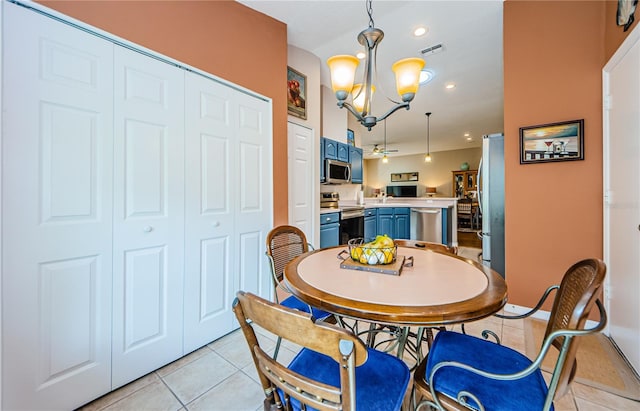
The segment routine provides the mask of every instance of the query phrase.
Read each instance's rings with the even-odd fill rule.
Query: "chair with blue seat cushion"
[[[305,410],[334,410],[391,411],[400,409],[410,382],[410,371],[404,362],[392,355],[368,348],[352,332],[325,322],[314,322],[310,314],[284,307],[251,294],[239,291],[233,309],[249,346],[265,395],[265,409]],[[303,347],[287,367],[278,362],[261,348],[255,333],[255,325]]]
[[[266,238],[266,244],[267,248],[266,253],[269,259],[276,302],[284,306],[294,309],[310,313],[315,319],[320,320],[333,319],[332,314],[314,307],[312,307],[292,295],[282,281],[286,264],[298,256],[307,252],[311,249],[313,249],[307,241],[304,233],[296,227],[288,225],[282,225],[272,229],[268,234]],[[275,348],[275,357],[277,357],[281,341],[279,338]],[[279,290],[288,296],[280,302],[278,292]]]
[[[599,259],[588,259],[577,262],[567,270],[560,285],[549,287],[534,309],[522,315],[515,316],[497,315],[503,319],[528,317],[539,309],[552,291],[556,292],[549,320],[540,352],[533,361],[511,348],[472,336],[448,331],[438,333],[425,360],[419,364],[414,376],[414,394],[424,398],[415,408],[431,407],[442,410],[529,410],[534,411],[553,410],[553,401],[565,394],[575,374],[577,365],[575,356],[581,336],[601,331],[606,324],[606,313],[599,299],[606,270],[605,264]],[[550,382],[546,384],[540,366],[551,345],[559,351]],[[585,323],[594,304],[599,309],[599,323],[594,327],[585,330]]]

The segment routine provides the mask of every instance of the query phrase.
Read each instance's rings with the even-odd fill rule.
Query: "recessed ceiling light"
[[[414,30],[413,34],[415,37],[419,37],[424,35],[426,34],[428,30],[426,27],[420,26]]]
[[[445,88],[448,89],[452,89],[456,87],[457,86],[453,83],[450,83],[446,84]]]
[[[469,137],[470,135],[471,134],[467,132],[465,133],[464,134],[465,137]]]
[[[472,141],[472,137],[467,137],[466,140],[468,141]]]
[[[356,55],[357,58],[362,60],[363,59],[367,56],[366,55],[365,53],[361,51],[360,53],[359,51]]]
[[[420,85],[428,83],[430,81],[434,78],[434,73],[428,69],[424,69],[420,71],[419,81]]]

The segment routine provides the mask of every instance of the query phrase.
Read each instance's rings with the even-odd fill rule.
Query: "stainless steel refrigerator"
[[[505,278],[505,267],[504,202],[504,134],[491,134],[483,136],[483,152],[479,167],[478,181],[478,197],[482,220],[482,229],[481,233],[482,243],[482,261]]]

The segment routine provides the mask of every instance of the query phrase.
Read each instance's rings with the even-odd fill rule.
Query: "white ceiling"
[[[387,148],[400,150],[389,156],[424,153],[426,149],[427,122],[425,112],[432,112],[430,120],[430,152],[480,147],[482,135],[503,131],[503,104],[502,1],[374,1],[372,5],[375,27],[382,29],[386,35],[378,47],[378,79],[372,114],[379,116],[393,106],[384,96],[397,100],[391,64],[404,57],[425,57],[425,67],[436,75],[431,82],[421,87],[409,110],[400,110],[387,118]],[[335,54],[356,54],[361,48],[356,35],[369,25],[365,0],[318,1],[302,0],[295,1],[239,0],[239,2],[287,24],[288,43],[317,55],[322,62],[321,66],[322,84],[331,87],[326,59]],[[365,158],[369,158],[373,144],[382,144],[384,136],[384,125],[380,123],[369,132],[358,124],[358,134],[362,135]],[[420,50],[440,43],[444,45],[442,53],[422,56]],[[428,33],[420,38],[413,37],[412,30],[421,25],[428,27]],[[457,86],[451,90],[445,89],[445,84],[453,82]],[[473,140],[468,142],[463,133],[469,133]]]

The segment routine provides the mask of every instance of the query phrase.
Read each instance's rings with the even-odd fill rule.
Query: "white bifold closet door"
[[[184,70],[119,46],[114,47],[114,227],[113,258],[113,388],[118,387],[175,359],[182,355],[182,324],[184,243]]]
[[[100,36],[6,1],[2,5],[2,196],[2,359],[2,409],[73,409],[140,377],[238,328],[231,309],[236,290],[246,290],[268,298],[271,288],[264,241],[272,223],[272,103],[238,87],[189,70]]]
[[[236,290],[240,289],[268,297],[270,293],[270,277],[265,255],[265,238],[270,227],[272,198],[271,185],[271,115],[269,103],[194,73],[187,73],[185,105],[186,119],[185,241],[185,294],[184,343],[185,352],[190,352],[237,328],[231,309]]]
[[[3,64],[2,209],[3,216],[2,239],[2,350],[2,409],[70,409],[111,390],[111,358],[113,116],[113,44],[15,5],[3,2],[3,56]]]

